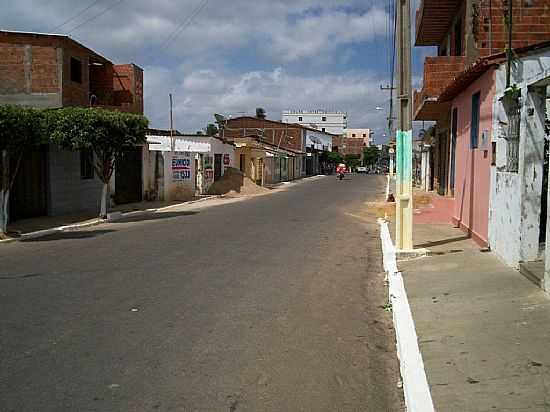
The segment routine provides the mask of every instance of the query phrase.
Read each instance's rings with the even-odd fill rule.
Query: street
[[[359,219],[367,201],[383,198],[385,177],[355,174],[339,182],[333,175],[301,181],[275,193],[223,205],[166,212],[0,247],[0,411],[403,411],[391,314],[382,308],[387,300],[376,219]]]

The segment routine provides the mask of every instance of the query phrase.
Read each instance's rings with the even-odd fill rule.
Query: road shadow
[[[115,221],[110,224],[125,223],[130,223],[146,221],[151,221],[167,219],[176,218],[178,217],[195,215],[201,212],[197,211],[186,211],[182,212],[152,212],[145,214],[141,214],[134,216],[125,217],[121,219]]]
[[[43,273],[28,273],[30,274],[10,275],[0,275],[0,280],[14,280],[32,278],[44,276],[47,274]]]
[[[459,237],[451,238],[437,241],[427,242],[422,244],[418,244],[414,246],[417,248],[426,248],[443,245],[451,243],[453,243],[470,239],[470,237],[468,236],[461,236]]]
[[[73,240],[91,238],[104,235],[115,231],[113,230],[78,230],[74,231],[63,231],[49,235],[44,236],[36,238],[26,239],[22,239],[21,242],[43,242],[59,240]]]

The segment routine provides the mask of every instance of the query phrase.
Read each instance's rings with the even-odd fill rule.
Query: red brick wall
[[[58,60],[57,49],[50,47],[32,46],[32,62],[31,67],[32,85],[31,89],[32,93],[55,93],[59,91]]]
[[[297,151],[305,151],[303,144],[303,129],[296,125],[287,125],[283,123],[249,117],[244,117],[229,120],[225,132],[224,136],[229,139],[243,137],[258,134],[257,128],[262,129],[266,129],[264,135],[264,141],[271,144],[278,145],[282,148]]]
[[[25,79],[25,75],[23,66],[24,62],[24,47],[20,45],[6,44],[0,44],[0,94],[26,93]]]
[[[54,93],[60,93],[61,86],[62,106],[90,106],[90,94],[96,95],[96,105],[136,113],[143,114],[143,71],[138,67],[131,64],[113,66],[112,63],[83,46],[65,37],[59,36],[5,32],[0,31],[0,95]],[[82,83],[71,80],[71,57],[81,61]],[[59,84],[58,50],[62,50],[62,85]],[[102,65],[92,65],[93,61]]]
[[[114,104],[117,106],[121,106],[123,110],[139,114],[143,114],[143,70],[132,64],[122,64],[120,65],[114,65],[113,68],[114,72],[112,80],[112,85],[114,93]]]
[[[57,93],[59,89],[57,50],[55,45],[32,45],[23,43],[19,44],[11,42],[2,42],[3,38],[0,35],[0,94]],[[25,73],[29,74],[28,79]]]
[[[90,102],[89,70],[90,64],[89,54],[86,50],[79,47],[76,47],[72,44],[68,44],[63,51],[63,106],[89,106]],[[78,83],[71,80],[71,67],[70,65],[71,57],[80,61],[82,65],[82,83]]]
[[[424,64],[424,74],[423,93],[428,96],[438,96],[445,87],[453,81],[455,76],[464,70],[465,66],[465,58],[462,56],[439,56],[435,57],[426,57]]]
[[[550,40],[550,0],[533,0],[531,6],[528,6],[526,2],[521,0],[513,0],[513,47],[515,48],[527,46],[539,42]],[[503,5],[502,0],[492,0],[492,10],[489,9],[489,2],[486,0],[481,3],[478,17],[474,23],[476,42],[480,53],[480,57],[491,54],[489,47],[489,35],[490,27],[489,22],[492,22],[491,33],[492,31],[492,53],[496,53],[504,51],[507,43],[507,32],[504,15],[507,10]]]
[[[363,151],[366,146],[364,146],[364,142],[362,138],[346,138],[342,136],[333,137],[333,149],[337,148],[338,153],[345,155],[362,155]],[[343,146],[344,142],[346,146],[345,150]]]

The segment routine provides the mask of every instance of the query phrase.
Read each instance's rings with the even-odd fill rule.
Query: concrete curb
[[[389,286],[389,298],[392,309],[393,319],[396,335],[396,346],[399,360],[406,406],[408,412],[435,412],[420,350],[418,344],[418,340],[411,311],[402,276],[397,267],[396,256],[396,251],[390,235],[387,221],[379,218],[380,232],[383,254],[383,264]]]
[[[39,238],[57,233],[78,230],[78,229],[90,227],[106,222],[106,220],[98,218],[98,219],[87,222],[70,225],[61,226],[49,229],[42,230],[23,234],[19,237],[2,240],[0,240],[0,244]]]

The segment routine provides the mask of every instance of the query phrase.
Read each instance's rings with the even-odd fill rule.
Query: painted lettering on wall
[[[209,155],[205,155],[204,158],[204,178],[207,184],[213,181],[214,177],[213,162],[213,156]]]
[[[191,178],[191,160],[188,154],[184,155],[178,155],[173,157],[172,162],[172,180],[175,182],[190,180]]]

